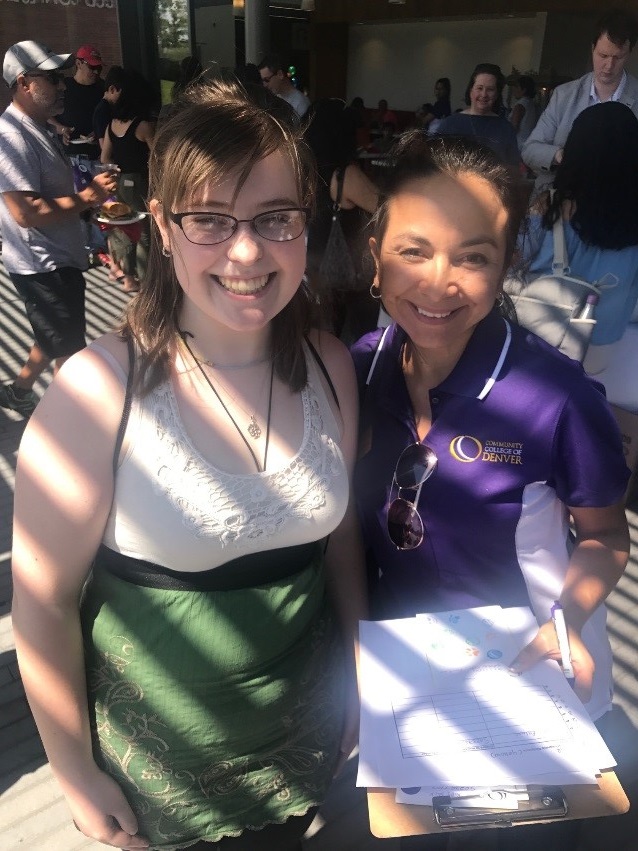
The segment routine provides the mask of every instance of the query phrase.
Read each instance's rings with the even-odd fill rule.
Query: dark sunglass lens
[[[423,444],[419,443],[407,447],[402,453],[396,465],[395,480],[399,488],[412,489],[417,487],[428,479],[436,467],[437,458],[433,450]]]
[[[405,550],[410,550],[419,546],[423,540],[424,534],[423,524],[420,516],[414,507],[405,500],[398,498],[389,507],[387,522],[389,537],[398,549]]]

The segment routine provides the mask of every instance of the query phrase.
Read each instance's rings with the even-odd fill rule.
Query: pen
[[[556,633],[561,660],[561,664],[565,677],[569,680],[573,680],[575,675],[572,665],[569,639],[562,606],[557,600],[551,608],[551,615]]]

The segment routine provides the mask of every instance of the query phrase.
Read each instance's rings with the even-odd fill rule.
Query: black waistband
[[[239,590],[273,582],[292,576],[308,567],[323,551],[323,540],[310,543],[245,555],[212,569],[195,572],[176,571],[153,563],[118,553],[102,544],[98,550],[93,563],[93,570],[105,570],[122,580],[138,586],[165,590],[210,591]]]

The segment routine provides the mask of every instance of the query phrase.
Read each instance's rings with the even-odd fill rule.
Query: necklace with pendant
[[[272,406],[274,375],[274,364],[271,364],[268,402],[266,428],[266,435],[263,462],[261,466],[253,449],[247,440],[242,429],[233,416],[204,369],[203,364],[208,362],[199,360],[193,352],[187,338],[193,336],[188,331],[180,331],[180,336],[186,348],[206,383],[212,391],[250,453],[252,457],[258,472],[263,472],[266,468],[270,434]],[[262,430],[257,421],[255,414],[249,414],[242,408],[246,414],[251,418],[246,430],[252,439],[256,440],[262,435]],[[242,407],[237,401],[233,398],[234,403]],[[231,394],[226,391],[232,399]]]

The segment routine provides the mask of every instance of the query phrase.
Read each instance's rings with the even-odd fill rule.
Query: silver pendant
[[[256,416],[252,415],[250,424],[247,428],[248,433],[253,439],[257,439],[261,436],[262,432],[261,428],[257,422],[255,417]]]

